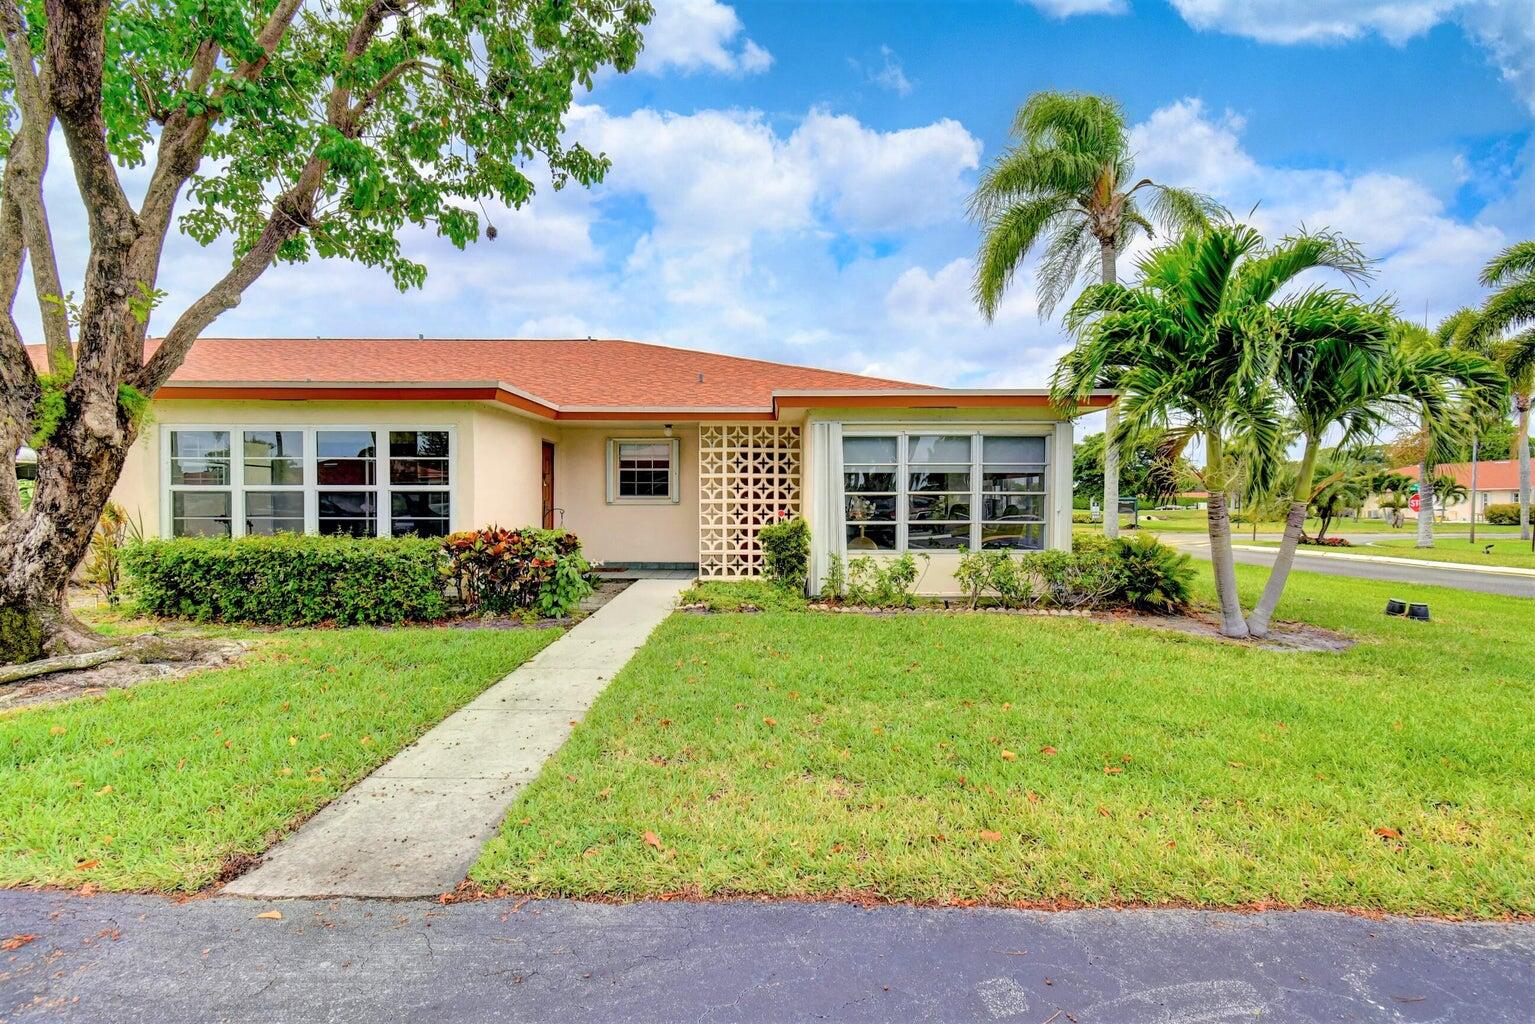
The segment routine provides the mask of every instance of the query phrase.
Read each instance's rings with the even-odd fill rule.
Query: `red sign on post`
[[[1419,512],[1421,509],[1421,498],[1419,494],[1412,494],[1409,500],[1409,507],[1412,512]]]

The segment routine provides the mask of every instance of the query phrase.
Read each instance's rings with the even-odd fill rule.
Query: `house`
[[[154,535],[236,536],[284,531],[348,535],[440,534],[492,524],[561,526],[579,534],[592,561],[649,568],[696,568],[703,577],[739,577],[760,571],[756,529],[782,515],[804,514],[812,527],[814,586],[833,556],[891,556],[905,549],[930,556],[919,588],[930,593],[958,592],[951,575],[963,547],[1012,550],[1070,547],[1072,424],[1040,389],[952,389],[621,340],[221,339],[201,339],[152,404],[152,420],[130,454],[114,497]],[[1085,405],[1103,409],[1113,398],[1102,392]]]
[[[1478,521],[1484,521],[1487,505],[1502,503],[1515,503],[1519,500],[1518,462],[1514,460],[1485,460],[1476,463],[1475,496]],[[1472,463],[1445,463],[1435,467],[1433,474],[1436,478],[1448,475],[1467,488],[1467,498],[1445,506],[1440,498],[1436,496],[1436,512],[1444,522],[1469,522],[1471,510]],[[1378,497],[1372,496],[1366,503],[1364,511],[1366,516],[1372,518],[1380,517]],[[1414,465],[1397,469],[1393,471],[1416,482],[1420,479],[1420,468]],[[1416,519],[1416,513],[1407,512],[1405,517]]]

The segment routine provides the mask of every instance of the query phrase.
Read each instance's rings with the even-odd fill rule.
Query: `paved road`
[[[429,901],[250,901],[224,897],[177,904],[155,897],[93,896],[0,892],[0,936],[35,934],[32,942],[0,955],[0,1021],[199,1022],[581,1021],[586,1022],[1013,1022],[1025,1024],[1216,1024],[1220,1022],[1451,1022],[1529,1024],[1535,1003],[1535,924],[1458,924],[1366,919],[1322,912],[1238,914],[1167,911],[1037,912],[806,904],[594,904],[492,901],[443,907]],[[255,916],[274,907],[284,915],[280,922]]]
[[[1408,564],[1398,565],[1297,551],[1296,569],[1331,575],[1400,582],[1406,585],[1427,585],[1511,596],[1535,597],[1535,578],[1480,572],[1470,569],[1451,569]],[[1209,539],[1203,535],[1166,532],[1157,536],[1164,541],[1203,559],[1209,558]],[[1236,561],[1243,564],[1272,566],[1278,550],[1237,550],[1233,552]],[[1242,538],[1233,543],[1242,544]]]

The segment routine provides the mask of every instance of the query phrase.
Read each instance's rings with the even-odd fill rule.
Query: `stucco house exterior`
[[[1487,505],[1518,502],[1518,462],[1514,460],[1484,460],[1476,463],[1475,495],[1470,494],[1472,483],[1472,463],[1448,463],[1435,466],[1434,473],[1435,477],[1448,475],[1467,488],[1468,498],[1446,505],[1436,495],[1436,514],[1445,522],[1470,522],[1474,497],[1477,521],[1484,521]],[[1370,518],[1382,517],[1377,496],[1373,496],[1365,503],[1364,514]],[[1420,480],[1420,468],[1414,465],[1399,468],[1393,471],[1416,481]],[[1415,520],[1417,514],[1407,511],[1404,518]]]
[[[702,577],[746,577],[761,568],[755,530],[779,515],[804,514],[812,527],[814,588],[833,555],[891,557],[903,550],[928,555],[919,589],[932,594],[957,591],[951,574],[961,548],[1070,548],[1072,424],[1041,390],[959,390],[617,340],[202,339],[152,405],[152,420],[132,450],[114,496],[153,535],[238,536],[282,531],[352,535],[439,534],[491,524],[563,526],[579,534],[592,561],[658,568],[696,568]],[[1083,409],[1111,404],[1106,393],[1093,396]]]

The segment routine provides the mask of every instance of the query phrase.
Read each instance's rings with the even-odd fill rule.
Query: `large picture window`
[[[344,427],[254,427],[167,428],[165,449],[166,527],[171,536],[223,536],[268,535],[285,532],[356,536],[445,535],[452,525],[452,436],[448,429]]]
[[[886,434],[847,434],[843,440],[843,509],[847,551],[925,551],[995,549],[1037,550],[1045,548],[1047,442],[1044,436],[963,432],[902,432]]]

